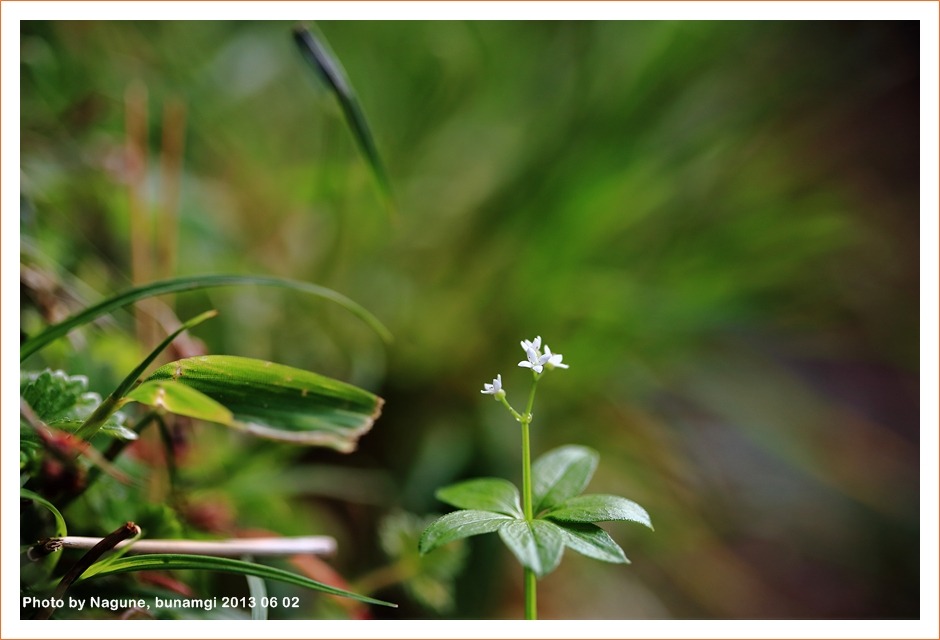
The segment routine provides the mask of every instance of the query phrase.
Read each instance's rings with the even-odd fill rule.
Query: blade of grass
[[[362,306],[338,292],[315,284],[273,277],[214,274],[215,275],[188,276],[159,281],[132,288],[87,308],[59,323],[51,326],[21,344],[20,355],[21,362],[54,340],[87,323],[109,312],[129,305],[139,300],[164,294],[228,286],[255,285],[270,286],[290,289],[322,297],[338,304],[365,322],[386,342],[391,342],[391,334],[383,324]]]
[[[67,535],[67,526],[64,518],[60,512],[52,503],[35,493],[27,489],[21,488],[20,493],[21,499],[27,499],[32,501],[48,510],[53,516],[55,523],[53,535],[28,548],[27,556],[31,561],[41,563],[39,572],[44,578],[48,578],[52,573],[61,555],[58,551],[62,548],[59,540]]]
[[[398,608],[395,604],[345,591],[281,569],[234,559],[195,555],[157,554],[149,554],[138,556],[121,558],[99,571],[92,570],[82,577],[81,581],[104,576],[137,571],[172,570],[204,570],[253,576],[287,583],[317,591],[351,598],[367,603]]]
[[[51,503],[39,495],[27,489],[20,488],[20,497],[33,501],[47,509],[53,515],[56,525],[54,531],[54,537],[61,538],[67,536],[67,526],[64,518],[57,508]]]
[[[119,408],[123,397],[137,381],[143,372],[172,342],[180,333],[218,315],[215,310],[210,310],[193,318],[182,324],[179,328],[164,339],[148,356],[143,359],[105,400],[97,407],[76,432],[75,437],[89,441],[101,428],[113,412]]]
[[[252,597],[251,616],[252,620],[268,620],[267,591],[265,582],[262,578],[255,576],[247,575],[246,578],[250,596]],[[249,563],[252,559],[251,555],[245,555],[241,559]]]
[[[332,52],[323,35],[309,30],[301,25],[294,29],[294,39],[302,55],[334,93],[358,146],[369,164],[382,191],[391,213],[394,209],[390,183],[356,94],[339,60]]]

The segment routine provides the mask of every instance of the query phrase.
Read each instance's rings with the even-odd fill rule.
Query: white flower
[[[562,364],[563,355],[559,354],[553,354],[546,343],[544,350],[543,358],[547,357],[545,364],[549,370],[553,369],[557,367],[566,369],[570,367],[566,364]]]
[[[536,352],[540,351],[541,343],[541,337],[537,336],[535,340],[533,341],[524,340],[520,343],[524,351],[528,353],[530,349]]]
[[[548,362],[550,355],[540,355],[537,349],[537,345],[540,345],[540,338],[537,338],[535,342],[528,344],[530,345],[526,350],[527,360],[519,362],[518,366],[526,368],[530,368],[536,373],[540,374],[543,370],[543,366]]]
[[[497,378],[493,380],[493,384],[487,383],[484,384],[484,388],[480,393],[486,394],[490,394],[495,396],[502,392],[501,374],[498,374]]]
[[[544,352],[540,352],[542,341],[540,336],[537,336],[534,341],[524,340],[520,343],[526,354],[527,360],[521,361],[518,366],[531,369],[538,374],[542,374],[544,367],[550,370],[557,367],[567,369],[568,365],[562,363],[563,357],[561,354],[553,354],[546,343],[544,348]]]

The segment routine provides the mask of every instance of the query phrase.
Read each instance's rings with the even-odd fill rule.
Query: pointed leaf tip
[[[491,532],[495,531],[505,523],[514,520],[509,516],[489,511],[475,510],[459,510],[445,515],[431,523],[424,531],[419,542],[419,550],[421,554],[425,554],[438,547],[454,540]]]
[[[551,573],[557,567],[561,560],[564,548],[564,538],[558,526],[544,520],[527,521],[522,519],[513,519],[499,528],[499,535],[503,541],[520,563],[525,567],[532,570],[539,578]]]
[[[578,523],[590,523],[604,521],[631,521],[639,523],[653,529],[650,518],[645,509],[638,504],[620,496],[597,494],[589,494],[571,498],[546,513],[544,517],[553,520]]]
[[[590,481],[598,464],[599,456],[597,452],[590,448],[578,445],[566,445],[547,452],[535,461],[532,469],[534,510],[535,514],[558,505],[582,492]]]
[[[495,512],[519,518],[523,517],[519,493],[516,487],[511,483],[503,479],[495,478],[479,478],[457,483],[440,489],[434,494],[438,499],[460,509],[472,509]]]

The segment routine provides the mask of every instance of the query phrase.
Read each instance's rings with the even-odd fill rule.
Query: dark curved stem
[[[129,521],[105,537],[72,566],[59,583],[51,598],[52,602],[63,598],[70,586],[106,552],[112,549],[119,543],[140,534],[140,528],[134,523]],[[42,620],[49,619],[56,610],[56,606],[50,606],[37,612],[33,619]]]

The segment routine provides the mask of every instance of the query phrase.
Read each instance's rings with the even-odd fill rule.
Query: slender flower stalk
[[[562,363],[562,355],[552,353],[547,344],[542,352],[542,339],[538,335],[533,341],[523,340],[520,344],[526,355],[526,360],[520,361],[518,367],[532,369],[532,382],[524,414],[520,414],[510,404],[502,387],[501,373],[490,383],[485,383],[481,393],[491,395],[508,409],[511,414],[521,425],[522,454],[522,490],[523,514],[527,523],[531,524],[534,518],[532,499],[532,481],[530,435],[530,426],[532,422],[535,398],[538,382],[545,371],[557,368],[567,369],[568,365]],[[531,569],[524,567],[525,612],[526,619],[537,619],[536,573]]]
[[[539,373],[533,373],[533,380],[522,425],[522,453],[523,475],[523,510],[526,521],[531,523],[533,519],[531,465],[529,427],[531,423],[535,397],[539,377]],[[527,620],[537,620],[537,592],[536,575],[531,569],[524,567],[525,616]]]

